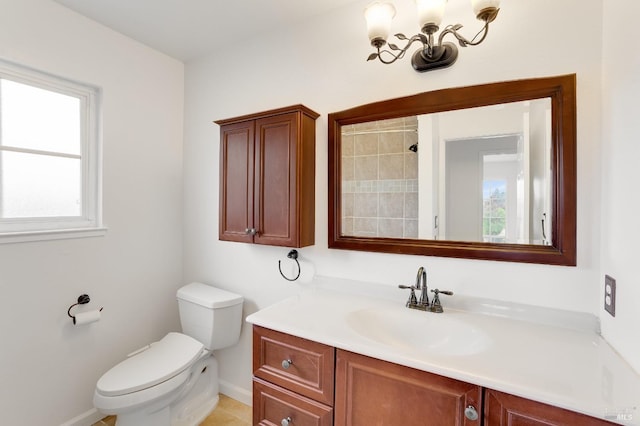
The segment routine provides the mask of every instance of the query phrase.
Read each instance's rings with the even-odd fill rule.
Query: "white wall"
[[[640,343],[631,338],[640,319],[640,286],[633,269],[635,242],[640,239],[637,228],[629,226],[640,203],[636,192],[626,190],[637,178],[639,128],[632,111],[637,110],[639,55],[620,41],[632,39],[634,1],[584,2],[580,0],[505,2],[485,44],[461,50],[458,62],[451,68],[424,74],[413,72],[407,59],[390,66],[364,61],[370,52],[361,12],[369,0],[223,50],[187,65],[184,140],[184,188],[182,184],[183,65],[79,16],[48,0],[0,0],[0,57],[103,87],[104,93],[104,199],[107,236],[100,238],[0,245],[0,337],[0,409],[3,421],[10,425],[59,424],[90,409],[95,380],[125,354],[179,326],[174,293],[182,283],[197,279],[244,294],[246,315],[296,292],[301,284],[285,282],[277,272],[277,260],[286,261],[286,249],[217,241],[219,128],[211,121],[302,102],[323,115],[317,120],[316,245],[300,250],[304,282],[314,273],[388,284],[411,283],[418,265],[428,268],[431,284],[465,294],[601,314],[603,274],[608,273],[619,280],[618,317],[602,316],[604,334],[639,371]],[[364,103],[436,89],[512,79],[573,73],[578,74],[578,266],[574,268],[327,250],[327,114]],[[245,326],[239,346],[218,352],[223,382],[241,392],[250,390],[251,362],[250,329]],[[84,328],[72,328],[65,309],[84,291],[93,297],[90,307],[105,306],[103,321]],[[450,1],[446,22],[462,22],[468,35],[478,28],[465,0]],[[397,0],[398,13],[394,31],[416,32],[410,0]],[[597,36],[601,33],[604,2],[604,50]],[[184,218],[180,208],[184,191]],[[398,291],[400,304],[406,296]],[[184,251],[181,229],[184,222]]]
[[[603,83],[603,113],[602,156],[603,177],[602,182],[602,268],[598,279],[601,285],[599,296],[602,304],[605,273],[617,280],[617,302],[615,319],[604,312],[601,317],[603,334],[636,370],[640,372],[640,343],[637,328],[640,323],[640,275],[638,269],[638,243],[640,239],[640,228],[636,223],[640,209],[640,192],[636,187],[640,179],[640,171],[638,167],[640,160],[640,125],[637,114],[640,95],[640,52],[636,49],[626,47],[624,40],[634,40],[635,17],[640,13],[640,4],[632,0],[608,0],[604,2]]]
[[[0,0],[0,57],[52,73],[99,86],[103,88],[104,182],[104,218],[109,230],[105,237],[0,245],[0,423],[13,426],[58,425],[92,409],[92,394],[99,376],[129,352],[163,336],[168,331],[179,327],[174,291],[182,284],[182,129],[184,68],[183,64],[94,23],[49,0]],[[104,306],[102,321],[85,327],[73,327],[66,310],[82,293],[88,293],[92,300],[87,309]]]
[[[277,260],[286,261],[287,249],[218,241],[219,128],[211,121],[302,102],[322,115],[317,121],[316,184],[316,246],[300,249],[303,272],[396,285],[411,283],[419,266],[427,267],[431,285],[458,293],[600,314],[600,247],[601,53],[602,3],[577,0],[506,1],[486,41],[479,47],[462,49],[457,63],[450,68],[423,74],[414,72],[407,58],[391,66],[366,61],[370,49],[361,12],[370,0],[365,0],[332,13],[231,47],[186,65],[185,102],[185,220],[184,281],[202,280],[243,294],[246,298],[245,313],[250,313],[296,292],[300,284],[287,282],[278,275]],[[436,89],[523,78],[577,73],[578,95],[578,267],[565,267],[330,250],[327,246],[327,114],[361,104]],[[251,366],[250,328],[245,326],[239,346],[220,351],[221,380],[249,391]],[[466,1],[449,1],[446,22],[463,22],[465,34],[474,34],[479,28]],[[394,32],[412,33],[418,31],[410,0],[398,0]],[[399,304],[407,297],[398,289]]]

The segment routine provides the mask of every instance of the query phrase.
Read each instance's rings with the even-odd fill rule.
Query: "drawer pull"
[[[478,414],[476,410],[473,406],[469,405],[465,410],[464,412],[467,419],[474,421],[478,419]]]
[[[290,359],[287,359],[282,361],[282,368],[284,369],[288,369],[293,363],[294,362]]]
[[[292,424],[292,420],[291,417],[286,417],[288,418],[282,419],[281,424],[281,426],[290,426]]]

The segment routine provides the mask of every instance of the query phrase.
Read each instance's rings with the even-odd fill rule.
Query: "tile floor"
[[[251,407],[237,401],[224,395],[220,394],[220,400],[218,405],[214,411],[202,422],[200,426],[251,426],[252,418],[252,411]],[[115,426],[115,417],[110,416],[96,423],[91,426]]]

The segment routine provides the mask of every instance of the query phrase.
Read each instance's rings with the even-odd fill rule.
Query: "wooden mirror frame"
[[[465,87],[445,89],[363,105],[328,115],[328,210],[328,248],[390,253],[533,263],[572,266],[576,264],[576,74],[560,76],[510,81]],[[552,245],[511,244],[438,240],[362,237],[341,235],[341,127],[358,123],[469,108],[536,99],[551,98],[552,134],[551,150],[552,206]]]

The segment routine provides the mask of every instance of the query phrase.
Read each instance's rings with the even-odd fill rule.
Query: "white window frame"
[[[101,90],[97,87],[73,81],[0,59],[0,78],[9,80],[73,97],[80,100],[81,110],[81,148],[79,157],[81,161],[82,203],[80,216],[60,217],[0,218],[0,243],[8,243],[54,239],[77,238],[105,235],[106,230],[102,222],[101,116],[100,112]],[[0,146],[0,156],[7,151],[45,154],[46,155],[57,154],[18,148],[4,147]]]

